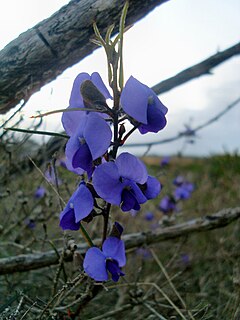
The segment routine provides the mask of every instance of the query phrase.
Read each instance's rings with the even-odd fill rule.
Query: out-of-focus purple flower
[[[188,266],[190,263],[190,258],[188,254],[186,253],[182,253],[181,256],[181,262],[186,266]]]
[[[67,143],[65,152],[67,161],[68,168],[78,169],[78,168],[82,169],[88,173],[88,177],[90,178],[92,174],[94,168],[93,161],[102,156],[107,150],[110,145],[111,141],[112,133],[110,128],[106,121],[97,114],[95,113],[89,113],[82,116],[78,124],[78,127],[75,128],[75,133],[71,135],[71,136]]]
[[[101,198],[110,203],[120,206],[123,211],[129,211],[132,209],[139,210],[141,204],[154,197],[160,192],[160,184],[156,178],[148,176],[145,165],[136,157],[128,153],[122,153],[116,160],[115,162],[104,163],[97,167],[93,175],[93,184],[96,191]]]
[[[187,182],[183,182],[180,186],[176,188],[174,192],[174,196],[177,201],[180,200],[185,200],[190,198],[191,196],[191,194],[194,189],[194,187],[192,183]]]
[[[115,237],[108,237],[104,242],[101,250],[95,247],[91,247],[86,253],[83,265],[85,272],[92,278],[97,281],[104,281],[108,280],[109,276],[108,277],[108,272],[110,273],[113,281],[117,282],[121,276],[125,275],[120,269],[126,264],[125,247],[123,241]]]
[[[56,183],[56,178],[53,167],[51,166],[53,165],[49,165],[46,171],[45,172],[45,177],[47,181],[55,185]],[[61,185],[62,184],[62,180],[58,177],[58,185]]]
[[[43,198],[46,193],[46,189],[42,186],[40,186],[35,190],[34,197],[35,199],[39,199]]]
[[[132,76],[131,76],[126,83],[126,84],[122,91],[120,100],[123,110],[134,119],[140,123],[138,129],[142,135],[148,132],[157,132],[161,130],[165,127],[167,122],[165,116],[168,110],[162,103],[157,96],[154,91],[145,85],[140,82]]]
[[[88,216],[91,212],[93,208],[94,202],[93,197],[90,191],[87,187],[85,183],[86,182],[81,182],[78,188],[73,194],[69,200],[66,206],[60,215],[60,226],[61,226],[63,230],[77,230],[80,228],[80,224],[81,220]]]
[[[136,249],[136,251],[137,255],[141,256],[144,260],[152,259],[152,255],[149,250],[150,249],[145,248],[141,248],[143,247]]]
[[[148,221],[152,221],[154,219],[154,215],[153,212],[149,211],[144,214],[144,219]]]
[[[82,95],[80,91],[81,85],[82,85],[84,81],[88,80],[92,81],[92,82],[106,99],[112,98],[109,92],[103,82],[99,74],[100,73],[95,72],[90,75],[87,73],[80,73],[76,78],[74,81],[69,102],[69,107],[67,108],[83,108],[85,107]],[[81,111],[74,111],[70,112],[64,112],[62,116],[62,123],[65,130],[67,134],[71,136],[71,135],[75,133],[76,128],[77,128],[81,118],[87,112]]]
[[[35,220],[30,218],[26,218],[24,222],[25,222],[26,226],[30,229],[33,230],[36,226]]]
[[[162,198],[159,204],[159,208],[162,212],[166,214],[169,213],[173,212],[173,211],[177,210],[176,203],[174,199],[169,196],[166,196]]]
[[[162,167],[168,166],[170,162],[170,157],[166,156],[167,157],[163,157],[161,160],[160,165]]]
[[[173,180],[173,184],[176,186],[181,186],[185,180],[184,177],[179,175],[180,176],[178,176]]]

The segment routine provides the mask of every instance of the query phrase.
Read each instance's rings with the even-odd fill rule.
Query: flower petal
[[[87,73],[83,72],[84,73],[77,74],[79,75],[75,78],[72,89],[69,102],[69,106],[73,108],[79,108],[84,107],[83,99],[81,94],[80,91],[81,84],[86,80],[91,80],[91,76]]]
[[[116,282],[119,280],[120,276],[124,276],[125,275],[121,270],[119,266],[117,261],[111,259],[107,259],[106,262],[106,266],[107,270],[111,273],[112,277],[112,279],[115,283]]]
[[[86,80],[91,80],[104,96],[106,99],[111,98],[112,98],[109,92],[103,82],[100,76],[97,72],[94,72],[91,76],[87,73],[81,73],[75,78],[72,89],[69,102],[69,106],[68,109],[71,108],[81,108],[85,107],[82,96],[80,90],[81,84]],[[73,111],[71,112],[64,112],[62,116],[62,123],[65,130],[67,134],[71,136],[73,133],[74,135],[75,130],[79,123],[82,116],[86,114],[86,112],[84,111]]]
[[[161,185],[159,181],[155,178],[151,176],[148,176],[147,185],[147,187],[145,191],[143,192],[147,199],[152,199],[156,197],[157,197],[160,192],[161,188]]]
[[[107,99],[112,99],[112,97],[109,92],[104,83],[100,75],[98,74],[100,73],[94,72],[91,76],[91,80],[94,84],[104,96]]]
[[[81,108],[85,107],[84,105],[82,96],[80,92],[80,87],[83,81],[88,80],[90,80],[90,75],[86,73],[81,73],[75,78],[71,92],[68,109],[73,108]],[[79,122],[81,118],[87,112],[81,111],[74,111],[70,112],[64,112],[62,116],[62,124],[67,134],[71,136],[75,131],[78,126]]]
[[[132,76],[127,80],[127,81],[124,88],[123,88],[120,99],[121,104],[124,111],[133,118],[138,121],[142,123],[147,124],[147,112],[149,93],[149,88],[140,82]]]
[[[72,164],[73,168],[81,168],[83,169],[91,175],[92,171],[93,171],[92,158],[90,151],[86,143],[82,143],[84,144],[80,144],[78,149],[76,153],[74,155],[72,159]]]
[[[142,191],[139,186],[140,185],[138,185],[134,182],[133,181],[129,181],[128,184],[131,187],[132,191],[133,192],[138,203],[141,204],[145,203],[147,200],[147,199]]]
[[[131,192],[131,190],[124,189],[122,193],[122,199],[121,210],[125,212],[129,211],[133,209],[136,210],[140,210],[140,206],[135,197],[133,192]]]
[[[83,266],[86,273],[92,278],[97,281],[104,281],[108,280],[108,274],[106,268],[106,261],[105,263],[106,258],[102,251],[99,248],[93,247],[87,250],[84,260],[83,265]]]
[[[80,222],[76,223],[75,220],[75,216],[74,211],[71,207],[70,209],[70,205],[67,205],[67,206],[63,211],[60,216],[60,225],[63,230],[79,230],[80,226]]]
[[[106,258],[108,258],[113,259],[117,261],[120,267],[123,267],[126,263],[125,246],[123,241],[115,237],[108,237],[104,242],[102,248],[104,254]]]
[[[83,115],[82,113],[82,116],[78,125],[74,130],[74,134],[70,137],[66,145],[65,154],[67,159],[71,161],[69,162],[72,162],[73,157],[81,145],[80,140],[83,140],[83,132],[85,128],[87,120],[87,115]]]
[[[78,188],[78,189],[73,199],[73,203],[75,215],[75,221],[76,223],[80,221],[89,215],[93,208],[94,200],[93,202],[93,197],[91,193],[84,182],[82,182]]]
[[[91,112],[88,116],[85,128],[83,133],[83,137],[85,138],[93,159],[94,160],[102,156],[107,150],[110,145],[112,136],[112,132],[109,126],[104,119],[97,114]]]
[[[156,108],[155,104],[148,106],[148,110],[147,114],[148,122],[147,124],[141,124],[138,128],[138,129],[142,135],[148,132],[152,132],[156,133],[161,130],[165,127],[167,122],[164,113],[159,109],[161,108]]]
[[[76,174],[80,175],[84,174],[85,171],[83,169],[79,168],[73,168],[72,164],[72,160],[71,162],[67,157],[65,161],[66,167],[67,169],[72,172]]]
[[[148,177],[147,170],[144,164],[138,158],[133,155],[129,153],[125,152],[125,153],[120,154],[116,161],[116,164],[118,168],[119,174],[120,176],[134,181],[138,183],[143,184],[146,182]]]
[[[99,196],[103,198],[106,201],[112,204],[119,205],[120,205],[121,201],[121,196],[122,190],[124,186],[123,185],[120,181],[120,178],[116,164],[112,162],[107,162],[109,163],[104,163],[97,167],[94,172],[93,177],[93,184],[95,189]]]

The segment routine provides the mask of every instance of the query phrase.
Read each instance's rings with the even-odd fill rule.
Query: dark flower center
[[[106,261],[106,266],[107,270],[111,273],[112,279],[115,283],[116,282],[118,281],[120,276],[124,276],[125,275],[121,270],[117,261],[111,258],[107,258]]]

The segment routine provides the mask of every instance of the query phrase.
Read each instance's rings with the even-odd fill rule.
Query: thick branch
[[[215,214],[195,219],[173,226],[160,229],[154,232],[141,233],[137,233],[126,235],[123,238],[127,249],[139,247],[145,244],[148,245],[175,238],[188,235],[194,233],[220,228],[228,225],[232,222],[240,217],[240,207],[224,209]],[[25,254],[8,258],[4,258],[0,259],[0,274],[9,274],[17,272],[23,272],[44,267],[58,264],[58,257],[55,251],[48,251],[48,252],[36,254]],[[78,246],[78,251],[83,255],[88,247],[84,244]],[[73,256],[69,254],[65,256],[65,261],[71,261]],[[102,240],[98,239],[95,243],[100,244]]]
[[[39,23],[34,27],[23,33],[16,39],[7,45],[0,53],[0,113],[5,113],[18,104],[22,99],[26,102],[32,94],[39,90],[44,85],[55,79],[59,75],[67,68],[75,64],[91,53],[97,46],[90,41],[94,36],[92,25],[95,20],[101,32],[105,33],[110,24],[115,24],[115,34],[117,30],[122,8],[125,0],[113,0],[109,1],[95,0],[72,0],[49,18]],[[130,4],[126,24],[128,26],[134,23],[146,15],[157,6],[169,0],[149,0],[145,1],[133,0],[129,0]]]
[[[240,42],[235,45],[223,51],[217,53],[211,56],[205,60],[193,66],[182,71],[176,75],[161,82],[152,87],[152,88],[158,95],[168,91],[182,84],[200,76],[207,74],[211,74],[210,70],[230,58],[236,55],[240,54]]]

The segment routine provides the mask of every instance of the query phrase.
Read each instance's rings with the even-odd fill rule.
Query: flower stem
[[[95,246],[94,245],[88,233],[85,228],[84,228],[82,224],[80,224],[80,231],[87,244],[91,247]]]
[[[104,209],[103,216],[104,222],[103,229],[102,244],[102,246],[105,240],[106,240],[107,234],[108,225],[109,217],[111,206],[111,205],[112,204],[108,203],[105,210]]]
[[[69,136],[67,135],[54,132],[42,131],[31,130],[27,129],[23,129],[11,127],[12,128],[4,128],[4,130],[11,131],[21,132],[26,133],[35,134],[46,135],[60,137],[64,138],[69,139]]]

